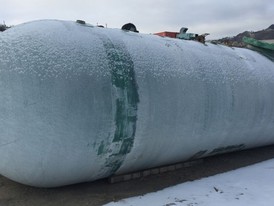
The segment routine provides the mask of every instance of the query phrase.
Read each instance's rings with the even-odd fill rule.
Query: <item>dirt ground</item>
[[[62,205],[71,206],[97,206],[102,205],[111,201],[116,201],[125,198],[159,190],[169,186],[175,185],[184,182],[193,180],[238,168],[249,165],[269,159],[274,158],[274,145],[265,147],[227,154],[205,158],[203,163],[187,168],[180,169],[175,171],[147,177],[126,182],[111,184],[110,185],[106,179],[90,183],[86,183],[51,189],[43,189],[26,186],[19,184],[0,176],[0,206],[58,206]]]

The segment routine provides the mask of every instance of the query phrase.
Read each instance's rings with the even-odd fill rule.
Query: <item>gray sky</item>
[[[40,19],[51,19],[74,20],[81,19],[94,25],[98,24],[107,25],[112,28],[120,28],[124,23],[133,22],[141,33],[153,33],[163,31],[178,31],[182,27],[189,27],[189,32],[198,33],[210,33],[209,39],[213,39],[228,36],[233,36],[245,30],[254,31],[263,29],[274,23],[274,0],[173,0],[80,0],[0,0],[0,22],[5,21],[7,25],[15,25],[29,21]]]

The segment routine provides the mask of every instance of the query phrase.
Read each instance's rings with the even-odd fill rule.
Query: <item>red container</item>
[[[165,32],[154,33],[154,35],[156,35],[164,37],[176,38],[176,35],[180,33],[176,32],[171,32],[163,31]]]

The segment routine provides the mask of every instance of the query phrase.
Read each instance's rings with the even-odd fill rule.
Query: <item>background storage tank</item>
[[[52,187],[94,180],[118,174],[164,165],[195,158],[270,144],[274,144],[274,69],[273,62],[257,53],[249,50],[221,46],[141,34],[114,29],[104,29],[74,22],[51,20],[44,20],[24,24],[14,27],[0,34],[0,174],[19,182],[33,186]]]

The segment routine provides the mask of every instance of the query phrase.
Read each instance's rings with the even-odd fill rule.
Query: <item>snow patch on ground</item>
[[[139,196],[121,200],[117,202],[112,202],[105,205],[106,206],[139,206],[143,205],[156,206],[193,206],[197,205],[216,206],[259,206],[273,206],[274,202],[274,159],[267,161],[233,171],[194,181],[181,184],[156,192],[147,194],[143,196]]]

